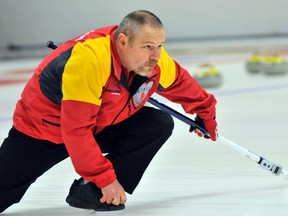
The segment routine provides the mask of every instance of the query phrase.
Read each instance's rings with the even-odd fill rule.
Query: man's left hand
[[[211,140],[216,141],[217,139],[217,123],[215,119],[202,119],[198,116],[196,116],[195,121],[195,123],[207,130],[207,131],[210,135],[210,137],[203,136],[206,138],[211,138]],[[203,133],[198,129],[192,126],[191,126],[189,131],[192,132],[194,131],[199,137],[202,137],[203,135]]]

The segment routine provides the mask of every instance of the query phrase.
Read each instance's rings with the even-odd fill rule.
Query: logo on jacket
[[[135,107],[137,108],[143,101],[147,95],[154,83],[154,81],[153,80],[149,80],[151,81],[142,84],[134,95],[133,98],[133,102]]]
[[[114,95],[120,95],[121,93],[121,89],[119,85],[117,84],[113,84],[109,86],[104,90],[107,92],[109,92]]]

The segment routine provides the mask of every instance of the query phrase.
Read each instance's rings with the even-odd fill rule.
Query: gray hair
[[[148,25],[153,28],[158,29],[163,29],[164,27],[160,19],[154,14],[148,11],[144,10],[138,10],[132,12],[125,16],[119,25],[118,28],[115,33],[114,37],[115,41],[117,40],[118,36],[120,33],[124,33],[128,38],[129,36],[129,42],[131,43],[141,31],[141,30],[144,25]]]

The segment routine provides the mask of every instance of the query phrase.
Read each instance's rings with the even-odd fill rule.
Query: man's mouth
[[[148,67],[153,68],[157,65],[148,65]]]
[[[157,61],[153,60],[152,60],[148,62],[147,66],[153,68],[157,65]]]

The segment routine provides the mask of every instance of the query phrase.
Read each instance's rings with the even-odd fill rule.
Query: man
[[[108,211],[124,209],[126,200],[126,192],[132,194],[153,157],[173,132],[174,123],[170,115],[160,110],[144,105],[151,95],[155,92],[176,103],[181,104],[187,113],[196,114],[198,119],[208,131],[212,140],[216,140],[217,128],[215,108],[216,102],[215,98],[200,87],[187,71],[183,68],[168,55],[163,47],[165,40],[164,28],[159,18],[150,12],[139,10],[128,14],[122,21],[119,26],[111,26],[91,31],[64,43],[55,50],[42,61],[31,78],[26,85],[16,106],[13,118],[13,126],[0,149],[0,213],[11,205],[19,202],[30,185],[40,176],[56,164],[70,156],[72,162],[76,171],[81,177],[72,184],[66,202],[71,206],[99,211]]]

